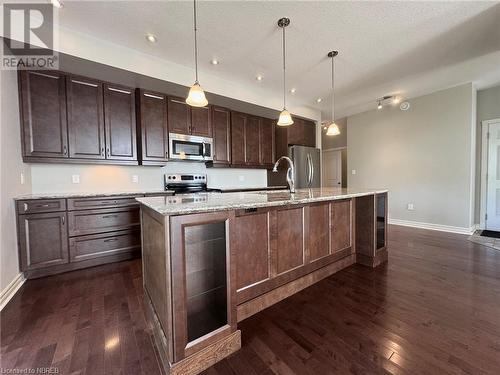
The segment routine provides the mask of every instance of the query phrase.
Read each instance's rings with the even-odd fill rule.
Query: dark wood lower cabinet
[[[140,239],[140,211],[138,203],[133,196],[98,196],[93,197],[50,199],[20,200],[16,201],[18,229],[20,268],[27,278],[39,277],[111,262],[128,259],[139,255],[141,246]]]
[[[68,263],[68,235],[66,221],[66,212],[53,212],[51,213],[41,213],[21,215],[18,218],[20,262],[21,270],[28,271]]]

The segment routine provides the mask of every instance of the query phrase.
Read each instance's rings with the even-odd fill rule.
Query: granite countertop
[[[153,190],[151,191],[125,191],[103,192],[96,193],[96,192],[55,193],[30,194],[22,195],[15,197],[14,200],[25,200],[48,199],[53,199],[76,198],[84,198],[117,196],[125,196],[157,194],[172,194],[175,192],[171,190]]]
[[[197,213],[252,208],[280,206],[343,199],[388,192],[386,189],[355,189],[333,188],[316,188],[314,189],[298,189],[294,195],[287,192],[279,191],[238,192],[221,194],[219,193],[201,193],[180,195],[176,196],[135,198],[140,203],[163,215],[173,215]]]

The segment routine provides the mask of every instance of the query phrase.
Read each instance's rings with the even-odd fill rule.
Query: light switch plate
[[[139,176],[137,175],[132,175],[132,182],[134,183],[138,183],[139,181]]]
[[[414,204],[412,203],[408,203],[407,206],[407,210],[414,210]]]
[[[80,182],[80,175],[76,174],[72,175],[72,183],[75,184],[79,184]]]

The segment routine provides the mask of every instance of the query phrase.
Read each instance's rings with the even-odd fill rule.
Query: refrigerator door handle
[[[307,166],[307,174],[308,178],[307,182],[307,186],[310,187],[312,182],[312,166],[311,157],[309,153],[308,153],[306,158]]]
[[[309,161],[311,164],[311,181],[309,182],[309,186],[311,186],[314,179],[314,165],[312,161],[312,159],[313,158],[309,157]]]

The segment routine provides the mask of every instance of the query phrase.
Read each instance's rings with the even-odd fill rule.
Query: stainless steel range
[[[177,194],[193,193],[200,192],[204,192],[208,191],[207,186],[207,174],[164,174],[164,182],[165,190],[173,190]]]

